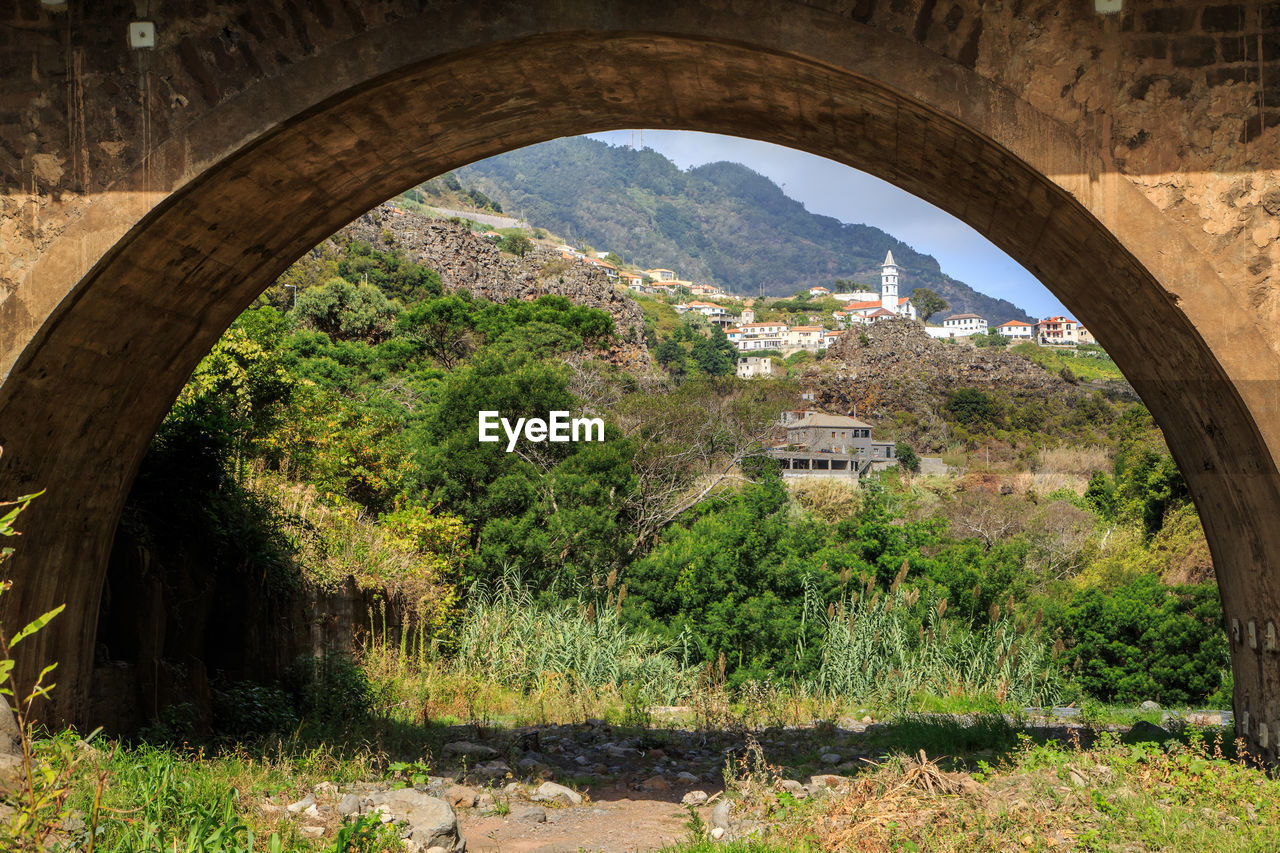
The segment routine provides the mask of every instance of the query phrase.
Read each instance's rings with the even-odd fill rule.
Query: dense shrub
[[[1220,690],[1229,663],[1227,643],[1222,624],[1222,612],[1215,583],[1172,587],[1164,586],[1153,575],[1139,575],[1113,589],[1090,587],[1077,591],[1059,618],[1075,677],[1086,691],[1102,701],[1131,704],[1150,699],[1168,705],[1201,704]]]
[[[331,651],[320,657],[305,656],[300,658],[288,669],[285,682],[299,716],[315,724],[345,729],[358,724],[369,716],[373,701],[372,689],[364,672],[350,658],[339,652]]]

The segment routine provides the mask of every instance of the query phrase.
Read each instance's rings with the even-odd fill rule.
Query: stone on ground
[[[641,784],[641,789],[647,791],[666,791],[670,789],[670,786],[663,777],[659,775],[655,775],[645,780]]]
[[[1128,745],[1145,742],[1162,743],[1170,738],[1171,734],[1166,730],[1147,721],[1139,721],[1133,725],[1131,729],[1121,737],[1121,742]]]
[[[454,785],[443,792],[442,798],[454,808],[470,808],[474,806],[478,797],[478,792],[470,787],[459,785]]]
[[[436,845],[454,853],[462,853],[465,849],[465,842],[458,827],[456,814],[451,806],[444,800],[408,788],[372,794],[370,800],[375,807],[382,805],[394,820],[409,824],[408,836],[421,851]]]
[[[479,759],[492,758],[498,755],[498,751],[486,745],[463,741],[447,743],[442,750],[442,754],[445,758],[454,757],[465,757],[473,759]]]
[[[548,781],[539,786],[530,798],[533,802],[559,802],[566,805],[579,805],[583,802],[581,795],[571,789],[557,783]]]

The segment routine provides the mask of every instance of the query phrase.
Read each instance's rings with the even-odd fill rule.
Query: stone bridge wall
[[[1243,272],[1232,285],[1269,328],[1275,329],[1280,300],[1275,291],[1280,269],[1280,186],[1275,179],[1280,149],[1280,4],[1272,2],[1127,3],[1120,15],[1098,16],[1087,3],[1022,0],[997,4],[966,0],[815,0],[804,4],[908,40],[979,73],[1070,128],[1100,157],[1099,167],[1128,175],[1158,207],[1192,226],[1201,250]],[[0,69],[4,83],[0,106],[0,343],[5,343],[3,325],[35,322],[2,298],[16,289],[41,252],[82,212],[88,196],[106,190],[165,193],[194,172],[211,150],[248,139],[189,140],[161,162],[146,163],[161,143],[179,137],[213,107],[229,105],[257,81],[288,73],[292,65],[336,47],[360,32],[435,13],[456,21],[459,3],[394,0],[336,0],[204,3],[191,0],[151,0],[158,47],[132,51],[126,41],[126,26],[147,3],[70,1],[66,12],[50,12],[36,0],[20,0],[0,23]],[[788,2],[719,2],[706,15],[788,21]],[[586,29],[617,19],[637,4],[584,2],[564,12]],[[470,17],[478,23],[492,4],[475,3]],[[675,3],[653,2],[657,20]],[[132,172],[140,167],[151,177],[139,187]],[[641,30],[647,15],[631,14]]]
[[[19,0],[0,13],[0,440],[0,495],[50,490],[24,517],[23,547],[8,569],[18,579],[5,610],[33,615],[66,600],[62,623],[21,648],[20,667],[60,660],[59,716],[84,719],[99,594],[112,532],[148,439],[190,371],[235,316],[293,260],[354,217],[432,174],[555,136],[640,125],[743,135],[824,155],[884,178],[962,218],[1040,277],[1099,338],[1160,422],[1196,500],[1211,545],[1232,636],[1237,712],[1250,746],[1280,757],[1270,732],[1280,733],[1280,673],[1275,650],[1241,639],[1280,619],[1280,307],[1276,288],[1280,257],[1280,116],[1274,103],[1280,30],[1276,2],[1132,1],[1116,16],[1097,15],[1091,3],[1050,0],[566,0],[553,4],[508,0],[242,0],[213,4],[188,0],[69,0],[65,12],[48,12],[39,0]],[[126,43],[127,24],[141,14],[156,23],[157,48],[133,51]]]

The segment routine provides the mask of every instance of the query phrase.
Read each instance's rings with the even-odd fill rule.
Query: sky
[[[981,293],[1008,300],[1039,318],[1068,313],[1058,300],[1024,268],[966,224],[930,204],[875,177],[821,157],[764,142],[700,132],[648,130],[623,130],[594,134],[590,137],[620,146],[641,143],[667,157],[683,169],[718,161],[738,162],[776,182],[787,195],[803,203],[810,212],[830,216],[847,223],[865,224],[877,227],[916,249],[937,259],[943,272],[972,286]]]

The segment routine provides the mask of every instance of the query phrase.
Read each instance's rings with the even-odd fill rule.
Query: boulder
[[[557,802],[567,805],[580,805],[582,801],[582,796],[568,787],[548,781],[540,785],[529,799],[535,802]]]
[[[478,764],[466,774],[467,780],[482,784],[503,780],[510,775],[514,775],[512,769],[506,762],[499,760],[494,760]]]
[[[469,759],[487,759],[497,757],[498,751],[486,745],[463,741],[445,744],[442,750],[442,757],[447,758],[465,757]]]
[[[510,816],[512,820],[528,823],[545,823],[547,819],[547,815],[544,808],[536,806],[527,806],[513,809]]]
[[[308,794],[306,797],[287,806],[288,813],[300,813],[315,805],[316,800],[314,795]]]
[[[1121,737],[1121,742],[1125,744],[1134,744],[1146,742],[1162,743],[1173,736],[1167,730],[1146,721],[1139,721],[1132,726],[1130,730]]]
[[[453,853],[464,853],[465,841],[458,827],[456,814],[450,804],[443,800],[409,788],[371,794],[369,799],[374,807],[383,807],[393,820],[408,823],[408,837],[421,849],[439,846]]]
[[[705,791],[697,790],[688,792],[684,795],[681,801],[684,805],[700,806],[705,804],[709,799],[708,795]]]
[[[640,786],[642,790],[656,792],[668,791],[671,787],[661,775],[655,775],[643,781]]]
[[[807,786],[812,790],[827,788],[838,788],[843,787],[852,783],[852,779],[846,776],[828,773],[811,775]]]
[[[347,793],[340,801],[337,807],[337,811],[340,816],[345,817],[359,812],[361,801],[360,797],[353,793]]]
[[[478,797],[478,792],[472,788],[466,786],[457,785],[447,788],[443,793],[442,798],[454,808],[470,808],[474,806]]]
[[[711,819],[711,825],[715,828],[719,828],[726,831],[730,828],[730,823],[733,806],[733,801],[725,799],[716,804],[712,812]]]
[[[782,789],[798,799],[805,799],[808,795],[808,790],[799,782],[795,780],[783,780],[781,784]]]

